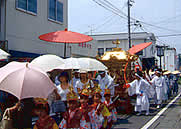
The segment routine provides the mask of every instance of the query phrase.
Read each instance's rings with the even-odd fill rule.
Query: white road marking
[[[168,104],[167,105],[167,106],[163,108],[160,112],[158,112],[156,116],[155,116],[140,129],[147,129],[160,117],[172,104],[178,99],[181,94],[181,92]]]

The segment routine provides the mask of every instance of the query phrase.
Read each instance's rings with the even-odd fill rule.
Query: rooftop
[[[128,38],[128,33],[106,33],[102,34],[98,34],[92,35],[89,36],[93,37],[93,39],[101,41],[110,40],[116,40],[118,39],[123,40],[127,40]],[[137,32],[135,33],[131,33],[131,39],[147,39],[156,40],[156,39],[153,33],[141,32]]]

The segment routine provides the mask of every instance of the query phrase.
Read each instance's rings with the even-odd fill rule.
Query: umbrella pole
[[[66,43],[64,43],[64,59],[66,59]]]

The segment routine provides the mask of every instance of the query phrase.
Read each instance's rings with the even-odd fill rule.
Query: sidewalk
[[[181,105],[178,104],[180,103],[178,103],[181,98],[181,95],[178,100],[172,105],[168,108],[166,112],[148,129],[181,129]]]

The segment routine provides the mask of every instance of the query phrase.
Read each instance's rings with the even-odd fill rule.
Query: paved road
[[[181,129],[181,106],[178,105],[178,100],[164,112],[159,119],[156,120],[150,128],[151,129]],[[141,128],[155,116],[162,108],[158,110],[155,108],[153,104],[151,104],[150,109],[150,114],[149,116],[145,116],[143,113],[141,116],[131,115],[120,115],[119,114],[117,123],[114,124],[113,128],[116,129],[139,129]],[[169,101],[162,106],[164,107],[175,97],[171,97]],[[181,92],[181,87],[179,91]],[[153,103],[153,101],[150,102]]]
[[[181,96],[180,96],[177,101],[170,106],[159,118],[149,129],[181,129],[181,105],[178,104],[180,103],[178,103],[181,98]]]

